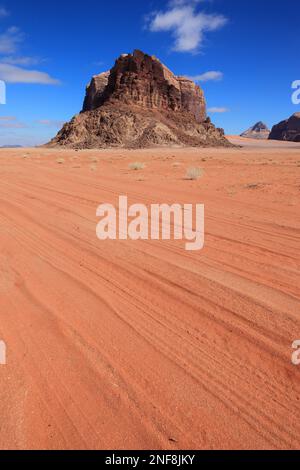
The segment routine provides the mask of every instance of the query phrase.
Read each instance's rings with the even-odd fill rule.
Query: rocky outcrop
[[[110,77],[110,72],[108,71],[95,76],[92,79],[86,90],[86,94],[83,106],[83,112],[89,111],[95,109],[101,105],[101,98],[106,87],[108,83],[109,75]]]
[[[206,118],[206,105],[203,91],[195,83],[188,79],[183,77],[177,77],[157,59],[149,56],[140,51],[134,51],[133,55],[129,54],[120,56],[112,70],[93,77],[91,82],[87,89],[83,108],[83,112],[90,111],[108,103],[121,102],[127,104],[133,104],[148,109],[152,109],[165,111],[172,110],[177,112],[182,111],[190,112],[199,123]]]
[[[300,142],[300,112],[294,114],[288,119],[281,122],[273,127],[269,136],[269,139],[274,140],[280,140],[287,141]]]
[[[87,148],[107,148],[114,147],[141,148],[170,145],[183,146],[201,146],[205,147],[216,146],[230,146],[229,142],[225,139],[223,130],[214,128],[208,117],[202,124],[192,121],[189,114],[182,115],[171,113],[158,114],[154,116],[151,111],[121,104],[117,106],[103,106],[95,110],[76,115],[70,122],[66,124],[48,146],[53,146],[57,145],[80,149]]]
[[[214,146],[230,146],[229,142],[225,139],[223,130],[215,128],[206,115],[206,105],[203,90],[192,81],[184,77],[177,77],[155,57],[147,55],[140,51],[134,51],[134,53],[121,55],[111,70],[94,76],[87,88],[82,111],[69,122],[48,145],[53,146],[60,145],[81,148],[104,147],[147,147],[157,145]]]
[[[258,139],[268,139],[270,132],[266,124],[265,125],[262,121],[258,121],[255,125],[251,127],[246,131],[241,134],[241,137],[247,138]]]

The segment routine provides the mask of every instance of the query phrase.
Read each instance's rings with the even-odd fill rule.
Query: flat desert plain
[[[300,145],[249,142],[244,148],[218,149],[84,150],[14,149],[0,151],[0,337],[7,346],[7,365],[0,365],[0,448],[5,449],[293,449],[300,447],[300,367],[292,364],[292,342],[300,338]],[[183,241],[100,241],[96,236],[96,209],[100,203],[117,204],[119,195],[127,195],[130,203],[205,203],[205,249],[195,252],[185,251]],[[194,182],[184,178],[189,167],[203,167],[203,176]],[[134,171],[128,167],[133,162],[144,162],[144,168]]]

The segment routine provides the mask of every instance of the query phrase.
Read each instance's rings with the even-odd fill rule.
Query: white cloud
[[[225,113],[231,111],[227,108],[223,107],[211,107],[210,109],[209,107],[207,111],[210,113]]]
[[[215,81],[219,81],[223,79],[223,73],[218,71],[209,71],[202,74],[190,77],[189,78],[194,81],[199,82]]]
[[[214,31],[222,27],[228,21],[223,15],[202,13],[197,11],[197,1],[173,0],[169,5],[168,10],[153,13],[150,20],[149,29],[153,32],[158,32],[171,31],[175,39],[173,49],[180,52],[195,52],[202,45],[205,32]]]
[[[14,116],[0,116],[0,121],[15,121],[16,119],[16,117]]]
[[[3,54],[12,54],[16,52],[20,43],[24,40],[24,36],[21,31],[17,27],[13,26],[6,30],[4,33],[0,34],[0,53]]]
[[[0,18],[6,17],[9,16],[10,13],[9,12],[5,7],[1,6],[0,7]]]
[[[27,83],[34,84],[55,85],[59,85],[60,81],[52,77],[47,73],[34,70],[29,70],[16,66],[0,62],[0,79],[8,83]]]
[[[36,57],[20,56],[8,56],[1,58],[1,62],[12,65],[29,66],[38,64],[42,61],[40,59]]]
[[[27,127],[28,127],[25,123],[19,122],[16,118],[12,117],[11,119],[6,119],[8,120],[2,119],[0,122],[0,129],[23,129]]]
[[[36,70],[30,70],[23,68],[38,64],[40,62],[39,58],[17,55],[25,36],[19,28],[13,25],[0,35],[0,62],[0,79],[8,83],[26,83],[52,85],[56,85],[60,83],[59,81],[48,74],[44,72]],[[5,8],[0,6],[0,18],[9,14]]]

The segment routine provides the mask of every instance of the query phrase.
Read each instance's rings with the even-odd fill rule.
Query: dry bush
[[[64,164],[65,163],[65,159],[63,158],[59,158],[55,161],[59,164]]]
[[[186,177],[187,180],[196,180],[203,176],[204,171],[202,170],[204,169],[200,168],[194,167],[195,168],[190,168],[187,170]]]
[[[129,165],[129,169],[131,170],[135,170],[135,171],[144,169],[145,167],[146,166],[142,163],[138,162],[133,162],[135,163],[130,163]]]
[[[264,187],[266,185],[263,183],[250,183],[246,185],[245,186],[246,189],[254,190],[259,189]]]

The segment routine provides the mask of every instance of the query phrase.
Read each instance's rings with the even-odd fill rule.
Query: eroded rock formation
[[[296,142],[300,142],[300,112],[294,114],[288,119],[281,122],[273,127],[269,136],[269,139],[274,140],[292,141]]]
[[[137,50],[132,54],[124,54],[119,57],[111,70],[94,76],[87,88],[82,111],[66,124],[54,139],[50,142],[50,146],[60,145],[79,148],[106,147],[146,147],[158,145],[213,146],[229,146],[222,129],[216,129],[206,116],[206,105],[203,90],[192,81],[184,77],[177,77],[156,58]]]
[[[270,132],[270,131],[267,126],[267,125],[260,121],[255,124],[255,125],[251,127],[246,131],[241,134],[241,137],[259,139],[268,139]]]

